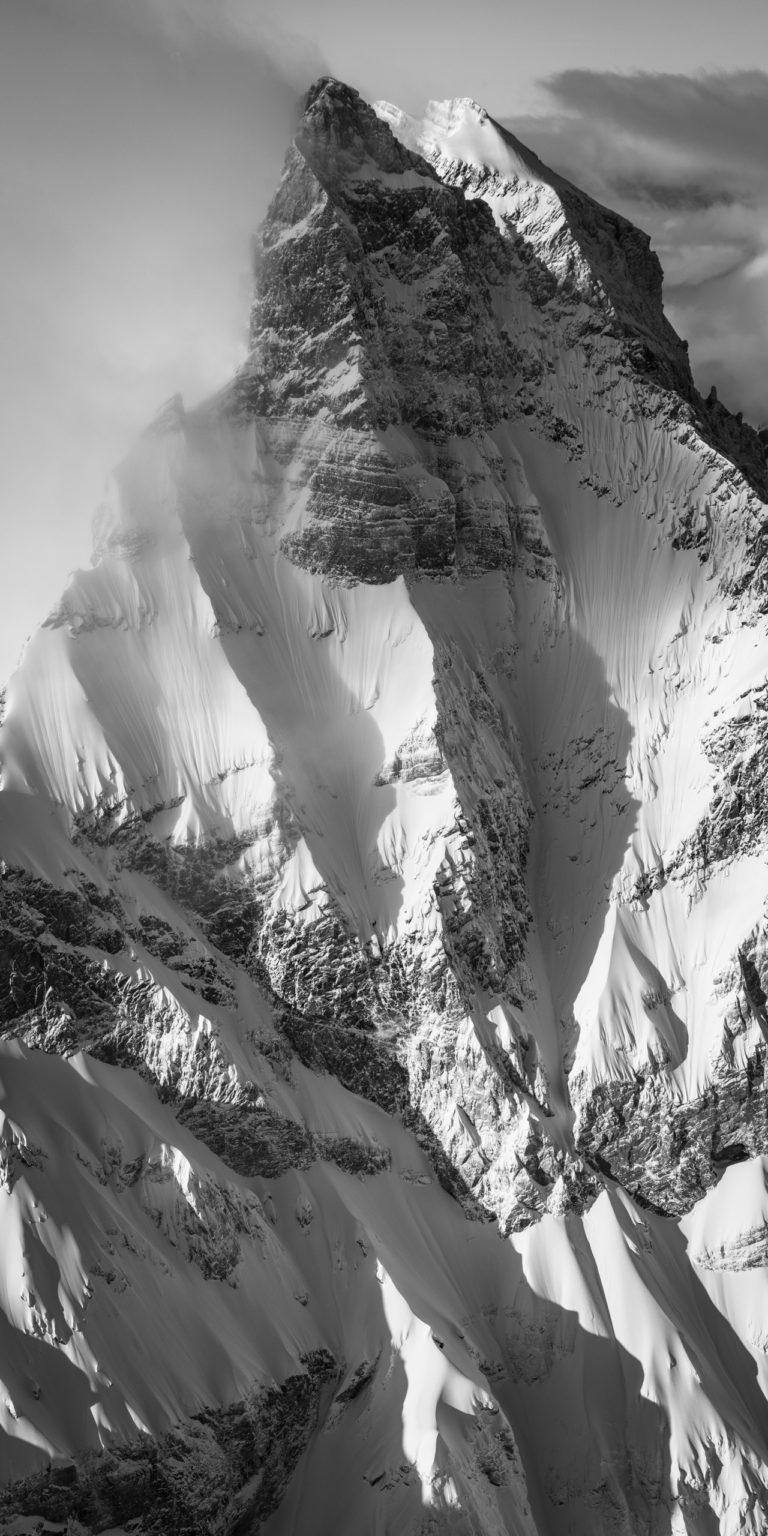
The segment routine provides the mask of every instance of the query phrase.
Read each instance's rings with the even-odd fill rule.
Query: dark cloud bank
[[[542,82],[551,109],[541,115],[512,119],[507,124],[547,162],[605,203],[618,209],[650,233],[665,270],[665,306],[674,325],[690,342],[691,359],[699,386],[706,392],[713,382],[726,403],[759,425],[768,420],[768,124],[768,74],[757,70],[693,76],[664,73],[622,74],[569,69]]]

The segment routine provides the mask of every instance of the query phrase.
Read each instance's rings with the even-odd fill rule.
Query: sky
[[[278,177],[299,97],[317,75],[333,72],[372,100],[383,97],[416,112],[428,98],[467,95],[479,100],[554,167],[650,231],[666,272],[665,299],[672,321],[688,338],[697,379],[756,422],[768,419],[768,175],[762,146],[768,141],[768,76],[751,65],[768,54],[768,7],[763,0],[643,0],[540,0],[534,5],[495,0],[386,0],[268,0],[0,0],[0,681],[14,668],[23,642],[53,605],[72,567],[89,563],[91,522],[108,472],[167,398],[179,389],[191,405],[224,383],[243,355],[250,296],[250,242]]]

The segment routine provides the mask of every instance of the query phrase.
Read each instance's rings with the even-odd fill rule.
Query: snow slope
[[[662,315],[660,270],[644,236],[546,169],[471,101],[431,104],[422,123],[325,80],[311,91],[259,244],[250,360],[225,392],[194,413],[172,400],[115,475],[96,520],[94,566],[77,574],[10,681],[0,735],[2,1232],[2,1463],[8,1512],[108,1529],[140,1517],[146,1530],[263,1530],[272,1536],[373,1531],[530,1533],[763,1532],[768,1508],[765,1353],[765,862],[761,747],[767,658],[759,446],[742,423],[697,398],[682,345]]]

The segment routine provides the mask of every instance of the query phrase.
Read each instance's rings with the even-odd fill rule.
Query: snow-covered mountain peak
[[[100,520],[95,568],[77,574],[10,683],[0,734],[0,1453],[4,1475],[31,1474],[0,1499],[0,1515],[112,1528],[263,1531],[265,1536],[356,1536],[361,1530],[529,1536],[763,1533],[768,1505],[766,1255],[768,875],[766,530],[755,435],[695,392],[682,343],[663,317],[660,269],[644,235],[546,170],[472,101],[432,104],[422,124],[326,78],[311,89],[258,243],[249,358],[232,383],[198,410],[171,401],[118,470]]]
[[[295,145],[317,173],[332,185],[367,174],[400,176],[414,167],[413,157],[378,118],[373,108],[351,87],[332,77],[323,77],[307,92],[294,140]]]
[[[396,137],[414,151],[425,156],[433,164],[435,157],[515,180],[520,177],[555,184],[561,179],[547,169],[536,155],[493,119],[484,107],[470,97],[428,102],[420,119],[407,114],[393,104],[383,101],[374,102],[374,110],[383,121],[388,123]]]

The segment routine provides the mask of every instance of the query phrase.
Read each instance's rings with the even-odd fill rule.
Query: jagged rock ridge
[[[3,1401],[6,1507],[101,1529],[136,1517],[147,1530],[554,1532],[762,1531],[768,1495],[764,1413],[765,898],[761,758],[766,654],[764,449],[750,429],[695,393],[684,348],[662,314],[660,269],[645,236],[546,169],[471,101],[432,105],[422,124],[327,79],[312,88],[260,239],[249,360],[228,389],[194,413],[173,400],[121,468],[97,518],[95,567],[76,576],[10,682],[0,740],[2,1000]]]

